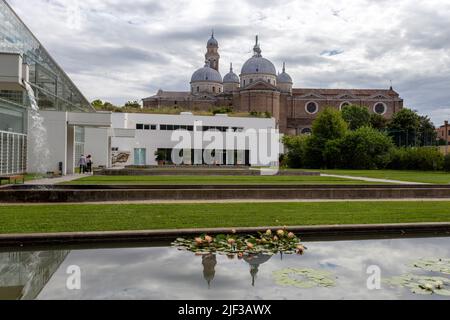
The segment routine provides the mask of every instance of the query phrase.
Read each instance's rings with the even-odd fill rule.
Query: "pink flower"
[[[214,239],[210,236],[205,236],[205,241],[208,241],[206,242],[211,243],[213,240]]]
[[[276,236],[274,236],[273,240],[276,241],[278,241],[280,239]]]
[[[291,232],[288,234],[288,238],[292,239],[295,238],[295,234]]]
[[[197,245],[199,245],[203,244],[203,240],[201,238],[197,237],[196,239],[195,237],[195,241]]]
[[[247,243],[247,247],[250,249],[253,249],[254,247],[255,246],[251,243]]]
[[[282,237],[283,235],[284,237],[285,231],[283,230],[278,230],[277,232],[278,236]]]
[[[234,245],[236,241],[234,241],[236,240],[231,238],[229,239],[228,240],[228,244],[233,245]]]

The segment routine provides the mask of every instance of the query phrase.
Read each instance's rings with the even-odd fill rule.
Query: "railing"
[[[27,135],[12,132],[0,131],[0,175],[21,174],[26,172],[27,158]]]

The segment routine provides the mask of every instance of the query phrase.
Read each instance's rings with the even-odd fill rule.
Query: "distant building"
[[[436,129],[437,133],[437,139],[440,140],[446,141],[450,143],[450,126],[448,123],[448,121],[446,121],[445,124]]]
[[[398,93],[391,88],[387,89],[327,89],[293,88],[293,80],[286,70],[287,65],[283,64],[282,72],[278,73],[273,63],[262,56],[262,50],[257,36],[253,56],[244,63],[239,77],[235,72],[231,63],[229,72],[222,78],[219,68],[220,61],[219,44],[213,33],[207,44],[207,49],[205,65],[193,73],[190,84],[190,91],[177,92],[160,90],[153,96],[143,99],[144,108],[158,109],[164,107],[177,107],[194,111],[205,111],[218,107],[233,107],[234,111],[241,112],[269,112],[277,121],[277,125],[282,133],[291,134],[307,134],[311,132],[312,123],[320,111],[329,106],[338,109],[350,104],[367,107],[371,113],[376,113],[388,118],[403,108],[403,102]]]

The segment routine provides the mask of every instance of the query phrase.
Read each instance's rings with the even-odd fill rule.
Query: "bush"
[[[283,164],[285,164],[291,168],[300,168],[304,167],[305,163],[305,150],[306,142],[308,138],[307,136],[283,136],[283,142],[286,149],[285,157],[283,159]]]
[[[444,157],[442,153],[436,148],[432,147],[417,147],[412,148],[398,148],[394,149],[391,153],[391,161],[388,168],[392,169],[401,170],[421,170],[425,171],[442,170],[444,167]]]
[[[443,169],[448,172],[450,172],[450,154],[449,154],[445,156],[444,161]]]
[[[331,140],[338,139],[344,136],[347,132],[347,124],[343,118],[340,112],[331,108],[327,108],[319,114],[317,118],[314,122],[312,128],[313,135],[323,141],[327,140]]]
[[[362,127],[348,134],[343,138],[339,140],[339,145],[335,147],[336,152],[341,152],[333,157],[330,155],[330,161],[336,161],[339,168],[352,169],[383,169],[389,164],[391,157],[391,151],[394,147],[392,140],[384,133],[382,133],[370,127]]]

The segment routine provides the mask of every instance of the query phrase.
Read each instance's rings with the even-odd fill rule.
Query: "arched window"
[[[375,104],[373,109],[375,113],[380,114],[378,115],[383,115],[387,112],[387,108],[386,104],[382,102],[379,102]]]
[[[253,83],[253,79],[250,79],[250,83]]]
[[[269,79],[268,78],[268,83],[271,84],[271,80]]]
[[[215,94],[216,91],[216,87],[213,86],[213,91]]]
[[[316,102],[310,101],[312,102],[308,102],[305,106],[305,109],[308,114],[314,114],[318,112],[319,108],[318,104]]]
[[[200,88],[201,87],[197,86],[197,92],[201,91],[200,90]]]
[[[350,102],[346,101],[344,103],[343,101],[340,105],[340,110],[341,110],[346,107],[351,105]]]
[[[301,130],[301,134],[308,135],[312,134],[312,132],[311,128],[304,128]]]

